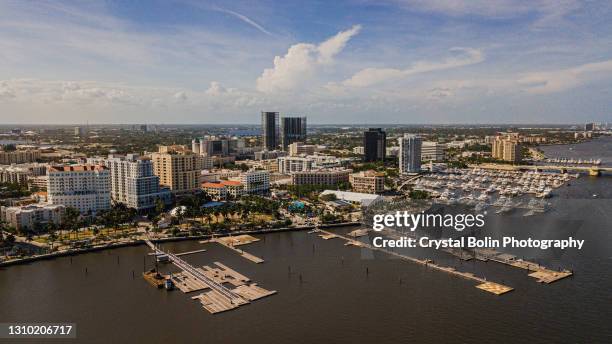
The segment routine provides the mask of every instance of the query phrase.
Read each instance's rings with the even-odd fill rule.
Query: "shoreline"
[[[24,264],[44,260],[54,259],[60,257],[73,256],[88,253],[127,247],[144,245],[145,241],[141,239],[124,242],[113,243],[85,248],[81,248],[38,255],[0,262],[0,268],[16,265]],[[302,226],[300,227],[287,227],[274,229],[272,228],[249,231],[239,231],[218,235],[218,237],[224,237],[232,235],[251,234],[263,234],[280,232],[312,230],[317,226]],[[185,241],[208,239],[213,235],[199,235],[197,236],[171,237],[167,238],[151,239],[151,242],[158,243]],[[331,228],[364,225],[360,222],[344,222],[340,223],[320,225],[319,228]]]

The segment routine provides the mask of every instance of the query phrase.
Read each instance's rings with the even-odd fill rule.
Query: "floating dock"
[[[238,253],[240,256],[257,264],[265,262],[264,260],[243,250],[235,247],[248,244],[261,240],[249,235],[239,235],[237,236],[215,238],[209,239],[211,240],[200,241],[200,243],[207,243],[214,242],[226,247]]]
[[[254,283],[250,284],[249,278],[226,266],[218,262],[215,262],[215,267],[204,266],[200,268],[196,268],[180,258],[175,254],[169,252],[165,252],[156,246],[149,240],[145,240],[146,244],[157,254],[166,254],[170,262],[183,271],[172,275],[172,281],[175,287],[186,293],[202,290],[206,290],[199,295],[192,297],[194,299],[199,300],[203,308],[214,314],[234,309],[245,304],[249,304],[252,300],[256,300],[276,293],[276,291],[263,289]],[[145,276],[146,280],[157,279],[157,277],[150,277]],[[160,276],[156,271],[154,276]],[[227,284],[233,285],[233,288],[227,286]]]

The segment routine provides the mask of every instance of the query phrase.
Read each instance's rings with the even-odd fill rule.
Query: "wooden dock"
[[[238,294],[247,300],[252,301],[260,299],[277,293],[277,291],[271,290],[267,290],[258,286],[254,283],[250,285],[243,285],[236,288],[234,292]]]
[[[176,288],[180,290],[184,293],[188,293],[206,290],[198,295],[192,297],[192,299],[197,300],[202,304],[203,308],[212,314],[216,314],[234,309],[251,302],[277,293],[277,291],[264,289],[255,283],[250,283],[250,279],[220,262],[214,262],[214,266],[205,266],[195,269],[204,275],[215,283],[222,285],[228,284],[233,286],[230,296],[224,295],[216,290],[210,288],[210,286],[190,273],[185,271],[172,275],[172,280]]]
[[[338,236],[332,233],[326,232],[323,233],[318,235],[320,237],[325,240],[327,240],[331,239],[338,238]]]
[[[200,249],[198,250],[191,251],[185,252],[183,252],[175,254],[176,256],[180,256],[193,254],[197,253],[206,252],[206,249]]]
[[[368,234],[368,230],[366,229],[358,229],[353,231],[352,231],[348,233],[348,236],[355,238],[364,236]]]
[[[238,236],[228,237],[214,238],[204,241],[199,241],[202,243],[207,243],[214,242],[226,247],[238,253],[242,257],[257,264],[263,263],[265,261],[263,259],[249,253],[235,246],[244,245],[259,241],[260,239],[253,237],[249,235],[240,235]]]

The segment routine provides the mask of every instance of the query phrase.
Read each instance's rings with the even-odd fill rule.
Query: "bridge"
[[[237,304],[244,303],[244,301],[239,295],[203,274],[201,270],[194,267],[180,258],[175,254],[163,251],[148,239],[144,242],[153,250],[156,255],[166,255],[171,263],[183,271],[191,275],[199,282],[207,286],[212,290],[217,292],[225,297],[233,304]]]
[[[406,185],[408,185],[418,179],[422,177],[424,175],[418,174],[420,175],[413,176],[403,181],[396,189],[398,192],[402,190]]]
[[[604,172],[608,173],[612,173],[612,167],[588,166],[572,166],[550,165],[515,165],[493,164],[483,164],[479,165],[468,165],[468,167],[473,168],[487,169],[502,170],[526,170],[541,171],[545,170],[554,171],[558,171],[562,173],[570,172],[574,172],[581,173],[579,172],[587,173],[592,176],[599,176]]]

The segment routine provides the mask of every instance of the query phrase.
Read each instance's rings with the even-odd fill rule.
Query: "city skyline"
[[[246,1],[221,4],[190,1],[152,2],[146,6],[116,2],[75,3],[71,2],[4,2],[0,4],[0,46],[4,62],[0,64],[0,111],[2,122],[15,124],[154,123],[181,124],[225,124],[231,117],[235,122],[257,124],[260,111],[304,114],[312,124],[410,124],[571,123],[611,121],[612,51],[609,47],[611,4],[604,2],[510,1],[478,2],[408,1],[313,3],[306,6],[297,2],[258,2],[256,7]]]

